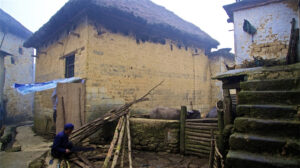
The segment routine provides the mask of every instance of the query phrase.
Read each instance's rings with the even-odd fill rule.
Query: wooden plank
[[[210,142],[206,141],[200,141],[202,140],[198,141],[200,140],[196,140],[188,139],[190,140],[186,140],[186,144],[196,144],[197,145],[198,144],[203,146],[210,147],[211,146]]]
[[[188,148],[192,148],[195,149],[204,150],[210,152],[211,151],[211,147],[204,146],[200,145],[186,144],[187,149]]]
[[[184,154],[185,150],[185,127],[186,123],[185,125],[186,120],[187,108],[186,106],[182,106],[181,108],[180,117],[180,153],[183,154]]]
[[[59,83],[57,86],[57,95],[58,99],[57,110],[57,124],[56,122],[57,133],[63,130],[64,124],[67,123],[72,123],[76,129],[80,127],[84,124],[85,124],[85,120],[84,105],[85,107],[84,97],[85,93],[84,84],[80,83]]]
[[[198,133],[186,131],[185,134],[188,135],[200,137],[210,138],[212,136],[208,134]]]
[[[186,139],[194,140],[203,141],[210,142],[211,138],[207,138],[192,136],[188,136],[187,134]]]
[[[202,126],[208,126],[217,127],[217,122],[215,123],[205,123],[191,122],[187,122],[185,123],[189,125]]]
[[[186,128],[196,129],[207,130],[217,130],[218,128],[217,127],[205,126],[197,126],[186,124]]]
[[[187,119],[186,122],[199,122],[208,123],[213,122],[217,122],[217,118],[207,118],[203,119]]]
[[[210,130],[209,130],[195,129],[187,128],[184,130],[191,132],[199,133],[208,134],[210,133]],[[219,134],[219,131],[215,130],[214,131],[215,136],[217,134]]]

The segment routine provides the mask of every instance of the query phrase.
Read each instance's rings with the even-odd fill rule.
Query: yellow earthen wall
[[[148,90],[161,81],[166,80],[150,97],[150,101],[138,104],[134,108],[135,112],[145,113],[158,106],[162,106],[178,108],[182,105],[186,105],[189,109],[194,108],[202,111],[204,116],[211,107],[211,75],[208,57],[204,55],[204,50],[198,49],[198,54],[194,56],[195,50],[190,48],[186,51],[184,47],[180,49],[173,43],[173,51],[170,46],[172,42],[167,42],[165,45],[147,42],[138,44],[133,37],[110,33],[106,29],[104,34],[99,35],[94,27],[85,20],[73,31],[80,34],[79,38],[73,35],[64,35],[58,41],[63,43],[55,42],[45,47],[39,49],[39,51],[36,68],[36,82],[43,82],[60,78],[64,78],[65,68],[65,59],[60,59],[63,55],[76,51],[75,58],[75,77],[86,78],[86,107],[87,119],[91,120],[103,114],[113,107],[120,105],[133,100],[145,94]],[[35,112],[35,129],[39,132],[50,131],[53,124],[52,117],[53,112],[51,98],[52,90],[36,93],[34,110]]]
[[[109,31],[99,36],[95,27],[89,24],[88,33],[89,31],[88,52],[87,97],[87,105],[88,119],[90,120],[104,113],[110,108],[133,100],[143,95],[151,88],[163,80],[165,81],[150,97],[150,101],[138,104],[134,109],[137,112],[147,112],[158,106],[162,106],[178,108],[182,105],[187,105],[189,109],[194,108],[206,112],[210,109],[211,103],[211,83],[210,76],[209,61],[203,50],[198,49],[199,55],[192,56],[196,49],[191,49],[179,48],[173,44],[173,51],[170,46],[172,44],[168,41],[165,45],[147,42],[138,44],[134,38],[117,34],[108,33]]]
[[[77,36],[66,34],[62,35],[60,39],[52,44],[38,49],[38,57],[36,60],[36,82],[44,82],[65,77],[65,59],[60,58],[75,51],[75,76],[77,77],[86,78],[86,56],[87,32],[86,22],[85,20],[72,31],[81,35],[79,38]],[[47,90],[49,91],[37,92],[35,95],[34,109],[35,131],[40,132],[49,131],[53,124],[52,118],[53,112],[53,107],[51,97],[53,90]],[[58,41],[61,43],[59,45]]]

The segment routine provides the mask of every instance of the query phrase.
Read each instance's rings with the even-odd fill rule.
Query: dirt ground
[[[21,152],[0,152],[0,168],[26,168],[30,162],[42,155],[45,151],[49,150],[49,148],[52,143],[39,136],[36,136],[32,130],[31,125],[21,126],[17,128],[17,133],[14,145],[21,145]],[[133,159],[133,167],[136,168],[208,168],[208,160],[193,156],[184,156],[177,154],[173,154],[162,152],[155,153],[153,152],[137,151],[133,151],[132,155]],[[125,165],[128,165],[127,159],[125,159]]]
[[[133,154],[133,167],[138,168],[208,168],[208,159],[202,159],[198,157],[192,156],[184,156],[177,154],[172,154],[161,152],[157,153],[149,152],[138,151],[134,151]]]
[[[21,147],[21,151],[19,152],[0,152],[0,168],[27,168],[29,163],[33,160],[41,155],[47,150],[48,150],[52,142],[50,142],[39,136],[36,136],[32,130],[32,125],[27,125],[25,126],[21,126],[17,128],[17,133],[14,145],[20,145]]]

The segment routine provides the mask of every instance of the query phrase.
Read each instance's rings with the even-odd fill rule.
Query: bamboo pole
[[[118,119],[122,116],[126,115],[128,113],[128,109],[133,105],[137,103],[149,100],[147,97],[147,96],[151,94],[153,90],[154,90],[164,82],[163,80],[162,82],[161,82],[151,89],[144,95],[138,99],[128,103],[120,107],[112,109],[103,116],[99,118],[98,118],[93,121],[89,123],[85,124],[79,128],[73,131],[73,132],[69,139],[75,144],[79,143],[80,142],[84,139],[88,137],[93,134],[101,128],[105,123],[110,122],[111,122]]]
[[[125,129],[124,138],[123,137],[122,148],[121,160],[120,167],[123,168],[124,168],[124,164],[125,150],[126,145],[127,131],[126,130],[128,129]],[[127,120],[127,118],[125,119]],[[127,121],[125,122],[127,123]]]
[[[129,164],[129,168],[132,168],[132,164],[131,149],[131,143],[130,128],[130,120],[129,122],[130,113],[127,115],[126,116],[127,124],[126,122],[127,132],[128,146],[128,156]]]
[[[125,128],[126,120],[123,116],[122,118],[124,121],[123,120],[123,125],[122,125],[118,140],[117,146],[115,151],[114,156],[112,163],[111,168],[115,168],[115,167],[117,164],[118,159],[120,152],[121,147],[123,138],[124,136],[124,132]]]
[[[119,131],[120,129],[123,125],[124,116],[123,118],[122,116],[119,120],[119,121],[115,130],[114,136],[113,137],[113,141],[112,139],[111,144],[107,154],[103,165],[102,168],[107,168],[110,160],[111,158],[112,153],[115,145],[117,141],[119,135]]]

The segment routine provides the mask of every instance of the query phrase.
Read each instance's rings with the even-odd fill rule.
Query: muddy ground
[[[32,130],[32,125],[28,125],[24,126],[17,127],[17,133],[14,145],[21,146],[21,151],[17,152],[0,152],[0,168],[26,168],[30,162],[42,155],[45,151],[49,150],[49,148],[52,142],[34,134]],[[151,152],[139,151],[133,151],[132,155],[133,159],[133,167],[136,168],[208,168],[208,160],[193,156],[184,156],[177,154],[173,154],[162,152],[155,153]],[[127,159],[125,159],[125,165],[129,165]],[[100,164],[96,165],[95,163],[96,167],[101,167],[101,162]]]

